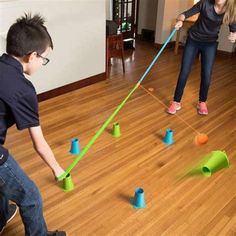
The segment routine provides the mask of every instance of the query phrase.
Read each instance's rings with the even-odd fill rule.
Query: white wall
[[[156,28],[155,39],[155,43],[162,44],[164,43],[173,28],[174,24],[176,18],[179,13],[179,1],[175,0],[176,1],[170,0],[159,0],[158,2],[157,13]],[[182,1],[184,0],[180,0]]]
[[[113,13],[112,6],[112,0],[105,0],[106,14],[106,19],[108,20],[112,20],[112,11]]]
[[[162,44],[164,43],[174,26],[177,16],[184,11],[189,8],[193,5],[193,0],[174,0],[176,1],[168,0],[159,0],[158,3],[157,13],[156,28],[155,43]],[[180,37],[182,40],[183,35],[187,32],[182,32]],[[171,41],[174,41],[176,37],[176,35],[175,34]]]
[[[156,30],[156,26],[157,10],[158,0],[140,0],[139,10],[138,23],[138,34],[141,34],[142,30],[143,29]]]
[[[67,0],[62,1],[54,0],[50,1],[26,0],[10,0],[6,2],[0,2],[0,32],[6,32],[12,23],[25,12],[40,13],[47,19],[46,25],[52,37],[54,45],[54,49],[49,57],[51,61],[48,65],[44,67],[32,77],[32,81],[35,86],[38,93],[44,92],[55,88],[81,80],[88,77],[105,72],[105,0]],[[1,45],[0,50],[3,50],[2,38],[0,41]]]

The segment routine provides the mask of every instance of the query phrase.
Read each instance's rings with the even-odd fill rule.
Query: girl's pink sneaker
[[[173,101],[172,101],[170,107],[167,109],[167,113],[171,114],[175,114],[177,111],[181,109],[181,103]]]
[[[208,115],[208,111],[207,106],[205,102],[199,102],[197,106],[198,113],[201,115]]]

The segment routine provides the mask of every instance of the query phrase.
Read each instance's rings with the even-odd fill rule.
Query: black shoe
[[[9,204],[9,207],[8,212],[9,210],[8,214],[7,223],[8,223],[13,219],[17,212],[17,208],[18,209],[16,205],[17,204]],[[1,228],[0,229],[0,234],[1,234],[6,226],[6,225]]]
[[[49,231],[47,232],[47,236],[66,236],[66,232],[62,231],[61,231],[55,230],[57,231]]]

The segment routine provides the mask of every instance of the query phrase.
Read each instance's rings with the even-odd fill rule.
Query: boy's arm
[[[64,172],[64,171],[56,160],[54,155],[51,149],[45,139],[40,126],[36,126],[38,127],[32,127],[28,129],[33,143],[34,148],[36,151],[45,162],[51,169],[56,177],[57,177],[63,174]]]

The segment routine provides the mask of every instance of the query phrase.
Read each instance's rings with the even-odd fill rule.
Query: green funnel
[[[71,175],[69,173],[63,180],[63,188],[65,192],[69,192],[73,190],[74,188],[74,186]]]
[[[202,167],[202,172],[204,176],[210,176],[214,173],[220,170],[221,169],[230,167],[229,166],[229,161],[226,153],[224,152],[226,151],[214,151],[209,154],[209,157],[205,164]]]
[[[116,138],[120,137],[121,136],[120,127],[119,123],[114,123],[113,125],[112,136]]]

